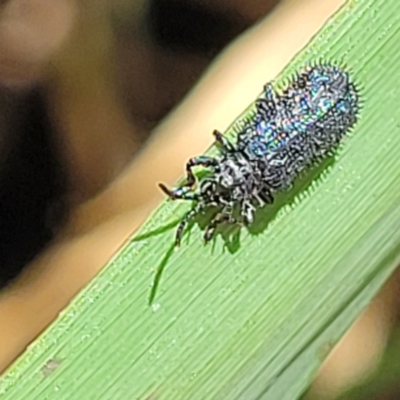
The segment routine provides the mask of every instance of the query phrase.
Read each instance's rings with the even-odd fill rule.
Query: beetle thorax
[[[221,159],[218,170],[211,176],[205,180],[201,186],[201,195],[206,202],[212,202],[218,199],[223,202],[239,202],[252,197],[257,188],[261,187],[260,183],[261,179],[258,172],[240,152],[235,154],[227,154]]]
[[[221,187],[226,189],[231,190],[239,186],[245,186],[246,183],[253,174],[253,169],[247,160],[239,154],[234,157],[228,157],[222,160],[220,165],[220,169],[216,175],[217,182]]]

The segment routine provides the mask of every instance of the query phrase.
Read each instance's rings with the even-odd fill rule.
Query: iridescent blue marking
[[[275,114],[273,119],[259,121],[251,133],[247,133],[248,141],[247,152],[252,156],[272,158],[273,154],[286,146],[289,141],[298,135],[307,134],[312,131],[316,124],[325,118],[333,110],[337,113],[344,114],[348,113],[354,103],[354,96],[348,89],[348,75],[338,67],[330,65],[319,65],[309,68],[297,77],[302,80],[304,87],[290,86],[280,95],[275,94],[271,85],[266,85],[264,97],[270,103],[275,103]]]

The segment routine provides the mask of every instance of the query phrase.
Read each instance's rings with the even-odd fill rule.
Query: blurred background
[[[0,302],[0,316],[7,326],[0,336],[0,366],[4,368],[51,320],[78,290],[94,276],[102,264],[82,272],[81,277],[58,275],[57,285],[42,272],[57,274],[57,263],[52,263],[53,249],[79,239],[124,210],[143,207],[152,203],[155,195],[146,185],[155,187],[156,157],[147,157],[145,163],[155,168],[140,169],[142,153],[157,141],[157,128],[198,82],[207,68],[233,40],[246,31],[245,36],[262,19],[274,29],[291,13],[305,14],[316,0],[134,0],[1,0],[0,6],[0,282],[3,292]],[[400,399],[399,274],[392,279],[331,355],[305,398],[310,399]],[[176,164],[164,165],[171,170],[168,180],[181,174],[185,157],[177,145],[173,149],[164,146],[157,153],[175,152]],[[132,192],[119,196],[118,182],[122,181],[131,165],[138,177],[133,179]],[[281,36],[270,36],[270,40],[291,58],[297,50]],[[184,132],[187,139],[204,149],[211,141],[211,129],[207,129],[203,137]],[[44,315],[21,308],[21,304],[31,301],[44,288],[48,296],[32,302]],[[230,86],[240,79],[240,65],[247,62],[236,55]],[[217,80],[207,93],[211,108],[222,90]],[[315,7],[315,13],[307,17],[311,20],[320,18],[322,25],[329,13]],[[196,107],[187,107],[185,126],[195,121]],[[48,313],[43,310],[53,297],[64,299]],[[328,0],[331,14],[344,1]],[[11,343],[9,338],[22,330],[26,333]],[[309,27],[300,23],[292,28],[306,31]],[[271,52],[271,65],[275,62]]]
[[[136,1],[115,0],[81,1],[10,0],[1,2],[0,41],[1,162],[0,166],[1,192],[1,259],[0,284],[5,285],[51,239],[66,217],[70,209],[92,197],[110,183],[143,146],[155,126],[184,96],[197,81],[206,67],[229,42],[273,9],[279,0],[255,1],[186,1],[182,0]]]

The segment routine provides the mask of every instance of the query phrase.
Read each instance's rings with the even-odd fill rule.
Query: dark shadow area
[[[183,0],[151,0],[148,9],[148,28],[151,38],[159,45],[174,51],[184,52],[203,53],[211,56],[216,54],[223,49],[223,47],[248,27],[249,23],[237,14],[229,13],[225,10],[220,11],[216,8],[207,7],[198,2],[190,2]]]
[[[66,211],[61,200],[66,188],[66,178],[62,171],[53,141],[52,128],[47,115],[44,97],[39,89],[33,89],[29,93],[19,94],[5,92],[0,93],[0,101],[2,108],[0,112],[2,142],[1,147],[0,176],[0,287],[4,287],[21,272],[24,267],[53,238],[56,227],[61,223]]]
[[[249,233],[253,235],[257,235],[264,232],[270,222],[275,218],[281,207],[288,205],[294,206],[295,199],[299,194],[307,191],[311,192],[311,184],[316,181],[317,183],[325,171],[334,164],[335,159],[333,156],[324,160],[319,164],[305,172],[295,180],[293,187],[288,190],[276,195],[275,198],[274,204],[265,207],[257,210],[254,223],[248,227]]]

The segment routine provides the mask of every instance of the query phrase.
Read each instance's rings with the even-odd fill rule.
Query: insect
[[[279,92],[274,90],[272,83],[267,83],[264,87],[263,95],[255,102],[255,115],[238,134],[235,145],[215,129],[213,133],[221,154],[216,157],[200,156],[192,158],[186,163],[186,182],[177,188],[169,189],[163,184],[158,185],[170,198],[194,201],[195,205],[180,222],[176,232],[176,245],[180,244],[185,227],[196,216],[210,207],[217,207],[218,210],[205,230],[204,237],[205,242],[210,241],[219,225],[223,223],[247,225],[253,223],[255,210],[273,202],[275,193],[289,188],[300,173],[333,153],[349,130],[356,123],[359,109],[359,98],[357,90],[348,73],[338,66],[325,63],[320,63],[305,68],[293,78],[289,84]],[[193,171],[198,165],[210,169],[210,174],[198,183]]]

